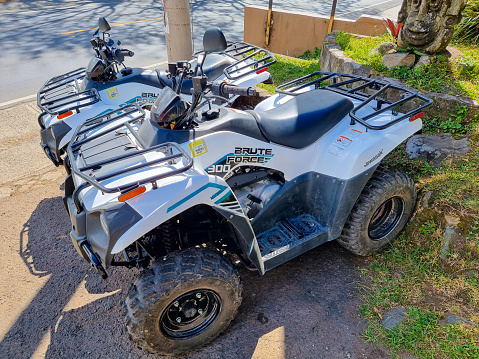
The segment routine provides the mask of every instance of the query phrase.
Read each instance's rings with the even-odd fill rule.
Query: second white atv
[[[404,88],[352,75],[319,72],[299,79],[277,89],[278,94],[260,103],[254,111],[243,111],[222,107],[199,113],[195,111],[207,93],[254,95],[254,89],[234,87],[223,82],[212,84],[202,75],[192,78],[194,90],[193,103],[188,103],[168,87],[163,89],[152,109],[152,116],[146,119],[142,110],[131,106],[78,128],[67,151],[72,173],[66,178],[64,199],[72,224],[71,238],[76,249],[106,279],[108,269],[116,266],[144,268],[126,297],[127,313],[125,323],[131,337],[137,345],[151,352],[168,355],[185,353],[207,344],[225,330],[235,315],[242,299],[242,286],[235,263],[242,263],[262,274],[321,244],[335,239],[349,250],[360,255],[370,255],[390,244],[408,221],[416,201],[415,185],[409,177],[397,170],[379,167],[381,160],[400,143],[421,128],[421,110],[430,104],[430,100]]]
[[[37,119],[40,129],[41,145],[48,158],[57,166],[63,164],[63,155],[74,131],[78,125],[95,116],[102,115],[115,109],[133,103],[149,110],[163,87],[175,88],[179,85],[181,95],[187,100],[191,100],[191,78],[180,81],[175,75],[175,63],[168,64],[168,71],[157,69],[129,68],[124,65],[125,57],[134,56],[132,51],[120,48],[120,41],[114,42],[109,33],[110,27],[105,18],[100,18],[98,28],[91,41],[95,54],[86,68],[81,68],[49,79],[37,94],[37,104],[42,112]],[[206,59],[200,54],[194,54],[192,60],[178,62],[178,64],[186,63],[194,74],[202,72],[211,79],[224,80],[240,86],[254,86],[261,82],[272,83],[271,75],[266,69],[277,61],[269,51],[243,42],[228,43],[218,28],[211,28],[205,31],[203,40],[208,42],[210,32],[215,37],[214,50]]]

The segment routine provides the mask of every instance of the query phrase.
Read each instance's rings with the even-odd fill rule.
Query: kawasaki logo
[[[381,149],[378,154],[377,154],[372,158],[364,164],[364,167],[366,167],[379,158],[383,153],[383,149]]]

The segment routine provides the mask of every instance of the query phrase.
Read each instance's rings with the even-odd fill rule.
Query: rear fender
[[[409,137],[421,129],[422,123],[420,119],[411,122],[406,119],[387,128],[382,130],[368,130],[362,125],[358,123],[351,125],[348,117],[326,134],[321,140],[317,142],[316,152],[316,158],[313,158],[313,170],[327,175],[333,177],[348,180],[354,178],[366,171],[372,170],[381,162],[384,157],[398,146]],[[369,121],[374,125],[381,125],[385,122],[377,122]],[[387,121],[390,116],[384,116]]]

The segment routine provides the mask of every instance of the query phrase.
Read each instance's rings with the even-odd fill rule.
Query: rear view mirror
[[[205,31],[203,39],[203,48],[206,53],[217,52],[225,50],[227,47],[226,39],[223,33],[219,28],[215,27],[210,27]]]
[[[104,33],[110,30],[111,28],[107,21],[104,17],[100,17],[98,21],[99,24],[99,28],[100,32]]]

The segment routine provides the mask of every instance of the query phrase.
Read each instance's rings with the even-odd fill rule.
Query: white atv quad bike
[[[99,29],[94,34],[91,43],[96,54],[86,68],[81,68],[48,80],[37,94],[37,104],[42,111],[37,120],[41,129],[41,145],[48,158],[57,166],[63,163],[63,155],[76,127],[91,117],[109,112],[118,107],[133,103],[145,108],[150,108],[163,87],[181,88],[182,97],[191,101],[191,80],[186,79],[183,83],[175,76],[176,66],[182,66],[186,61],[181,61],[176,64],[169,64],[169,71],[161,70],[150,70],[139,68],[127,68],[123,63],[126,56],[133,56],[133,52],[125,49],[120,49],[120,40],[115,44],[108,34],[110,27],[105,18],[99,18]],[[197,53],[188,64],[195,75],[201,72],[207,75],[210,79],[225,80],[240,86],[253,86],[261,82],[273,83],[267,67],[277,61],[269,51],[243,42],[227,43],[219,28],[209,28],[204,35],[204,39],[215,54],[210,54],[205,62],[205,56]]]
[[[430,104],[430,100],[401,87],[352,75],[317,72],[277,88],[278,94],[260,103],[255,110],[245,111],[222,107],[200,112],[195,111],[205,93],[254,95],[254,89],[237,87],[224,83],[208,83],[203,75],[192,78],[195,91],[192,104],[187,103],[169,88],[164,88],[153,106],[150,118],[146,118],[140,108],[131,106],[116,110],[115,116],[97,118],[77,129],[67,150],[72,172],[65,180],[64,202],[72,223],[71,239],[79,254],[96,268],[102,277],[107,278],[107,269],[117,266],[144,268],[128,293],[126,325],[132,340],[147,351],[168,355],[181,354],[201,347],[219,335],[234,318],[242,298],[242,287],[235,263],[242,263],[262,274],[323,243],[336,239],[349,250],[360,255],[370,255],[388,245],[404,227],[414,208],[416,197],[415,184],[405,174],[393,169],[378,168],[381,159],[408,137],[421,129],[421,110]]]

